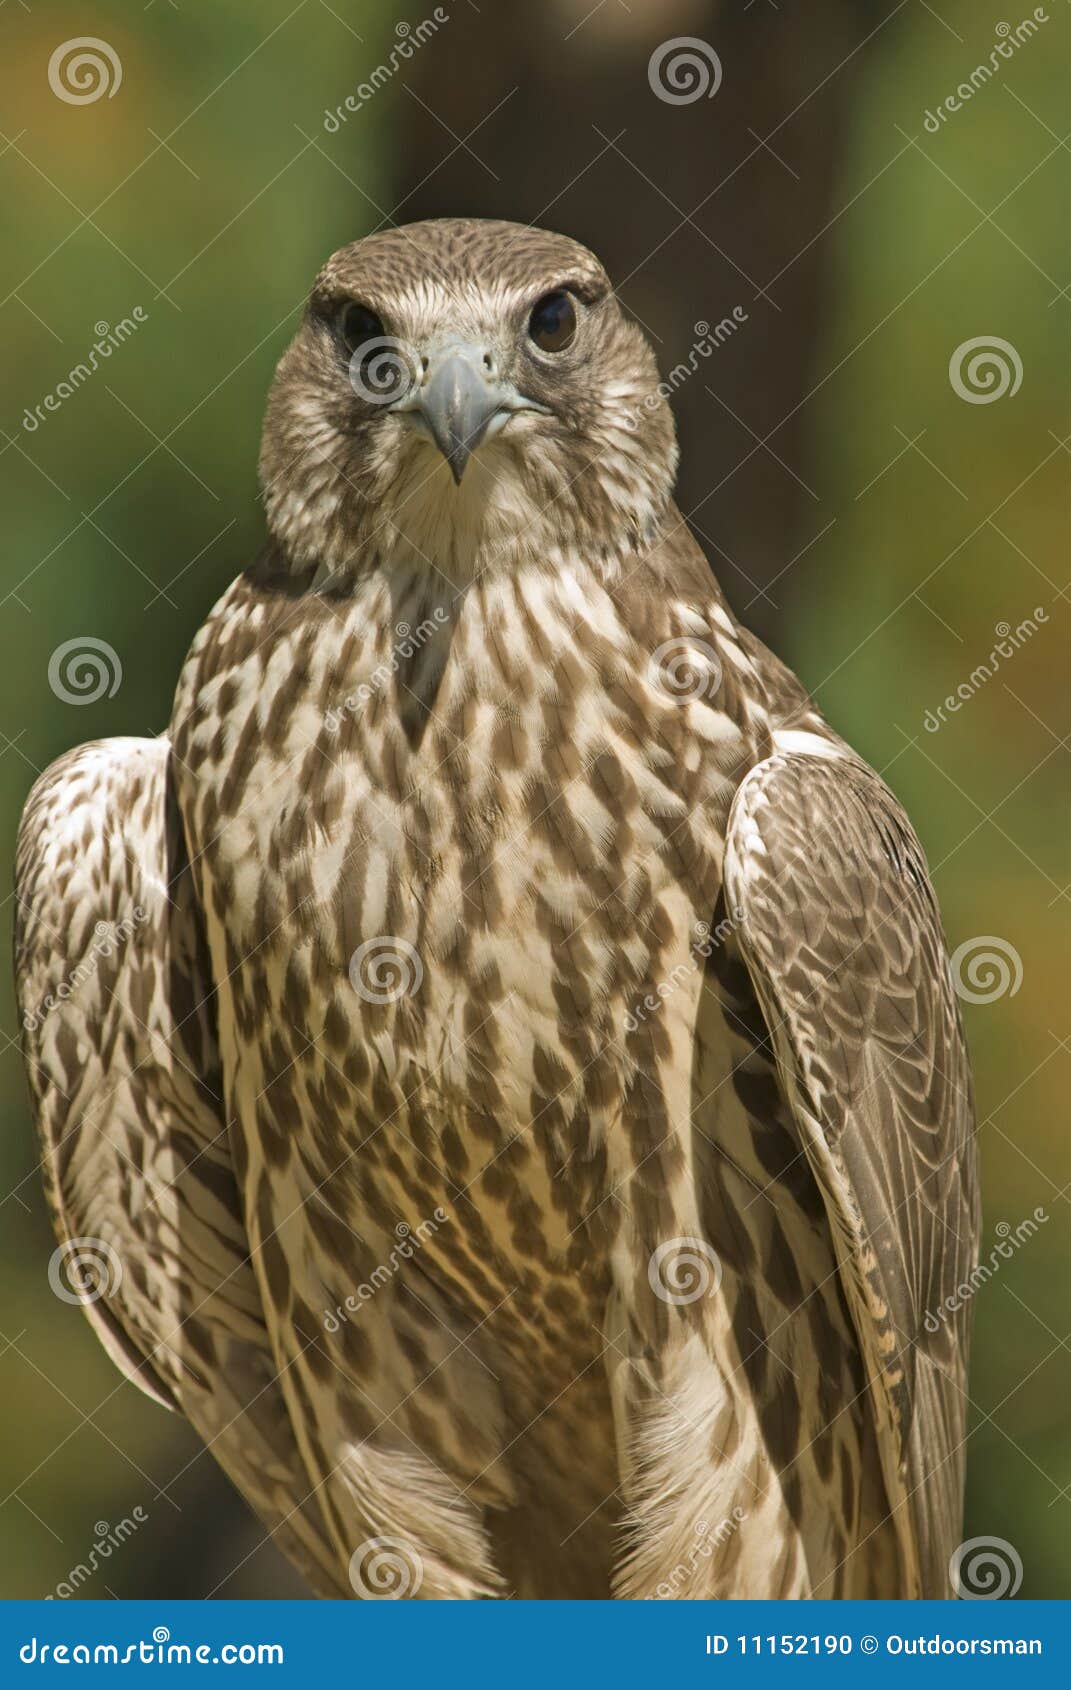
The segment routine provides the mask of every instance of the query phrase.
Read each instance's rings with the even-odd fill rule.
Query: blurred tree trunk
[[[829,296],[830,236],[821,233],[841,207],[838,187],[860,70],[895,26],[895,9],[869,0],[826,0],[819,6],[765,0],[627,0],[519,0],[476,8],[457,0],[448,23],[412,57],[402,93],[394,221],[458,214],[497,216],[556,228],[590,245],[608,265],[624,301],[653,337],[664,376],[688,358],[703,329],[737,313],[739,326],[677,387],[673,399],[682,446],[679,499],[737,609],[768,638],[777,634],[777,577],[831,519],[809,463],[806,395],[823,373],[814,357]],[[716,50],[723,75],[714,96],[675,105],[655,96],[648,75],[652,52],[676,36],[697,36]]]

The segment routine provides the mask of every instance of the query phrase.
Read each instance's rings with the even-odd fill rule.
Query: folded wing
[[[961,1534],[968,1340],[967,1310],[946,1314],[945,1301],[968,1276],[976,1260],[978,1225],[972,1090],[962,1031],[938,913],[921,847],[893,796],[866,766],[830,745],[828,755],[776,754],[749,773],[733,804],[726,855],[726,887],[741,946],[760,999],[801,1139],[827,1207],[842,1280],[867,1369],[889,1499],[916,1596],[948,1595],[948,1560]]]
[[[104,1346],[122,1370],[153,1398],[184,1413],[279,1544],[321,1596],[351,1595],[296,1444],[273,1361],[240,1207],[223,1104],[211,985],[180,823],[171,792],[167,740],[117,739],[84,746],[53,765],[36,785],[25,810],[17,852],[16,972],[30,1087],[42,1144],[45,1181],[60,1246],[52,1262],[53,1283],[84,1307]]]

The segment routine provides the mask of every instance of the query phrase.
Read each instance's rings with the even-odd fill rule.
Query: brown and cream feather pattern
[[[94,1233],[120,1254],[123,1284],[89,1311],[121,1366],[188,1414],[270,1529],[324,1593],[381,1594],[360,1573],[361,1553],[384,1540],[410,1595],[943,1595],[960,1523],[967,1331],[923,1322],[974,1261],[976,1221],[969,1077],[938,917],[919,845],[889,791],[824,724],[793,677],[735,621],[671,500],[676,447],[651,356],[592,256],[561,236],[463,221],[392,231],[346,249],[327,265],[275,383],[261,461],[271,537],[262,559],[234,583],[197,637],[180,681],[169,738],[89,747],[50,770],[28,806],[20,849],[22,1003],[38,1003],[89,929],[135,902],[151,911],[105,979],[26,1034],[60,1236]],[[349,331],[354,303],[406,356],[410,388],[368,398]]]

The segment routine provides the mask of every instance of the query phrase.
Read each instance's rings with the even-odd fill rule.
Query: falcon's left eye
[[[352,353],[360,346],[371,340],[385,337],[384,325],[376,313],[360,302],[350,301],[342,308],[339,318],[340,331],[348,349]]]
[[[568,293],[563,290],[554,290],[538,300],[531,311],[528,327],[529,337],[539,349],[548,353],[557,353],[565,350],[574,342],[577,326],[576,309]]]

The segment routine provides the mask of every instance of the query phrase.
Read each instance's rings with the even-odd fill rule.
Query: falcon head
[[[672,494],[677,459],[674,431],[652,351],[640,330],[622,311],[601,263],[588,250],[566,237],[506,222],[451,218],[386,230],[343,248],[328,261],[314,284],[299,330],[279,364],[269,404],[259,467],[271,531],[291,563],[334,571],[369,568],[407,553],[450,571],[471,573],[518,549],[551,564],[578,545],[610,562],[654,540]]]

